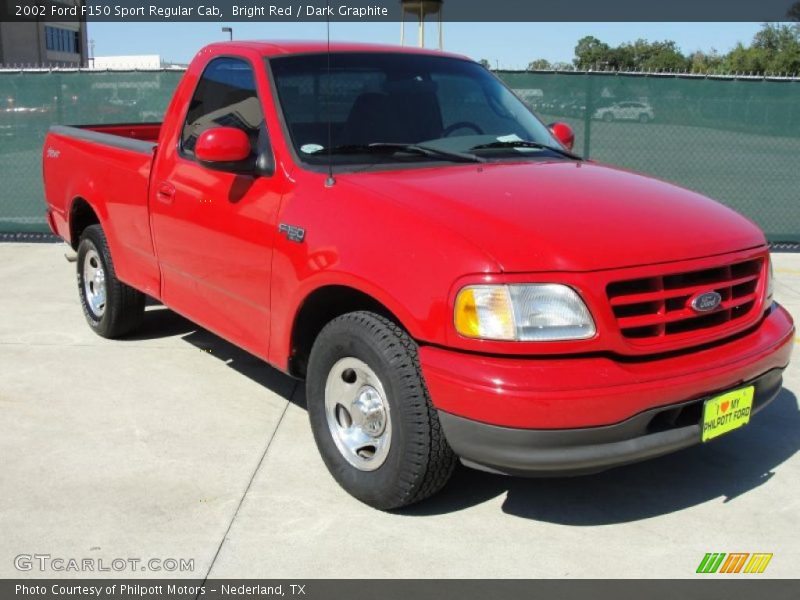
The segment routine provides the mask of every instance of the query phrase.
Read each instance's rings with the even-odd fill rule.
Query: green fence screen
[[[41,154],[44,137],[51,124],[79,125],[84,124],[153,122],[160,121],[183,71],[166,71],[138,71],[126,72],[86,71],[0,72],[0,233],[49,231],[44,218]]]
[[[718,199],[759,223],[772,242],[800,242],[800,80],[698,77],[605,73],[538,72],[502,72],[498,73],[546,122],[565,121],[576,130],[576,151],[595,160],[618,165],[668,180]],[[76,124],[159,121],[182,72],[174,71],[107,72],[0,72],[0,232],[46,231],[41,176],[41,145],[48,126],[53,123]]]

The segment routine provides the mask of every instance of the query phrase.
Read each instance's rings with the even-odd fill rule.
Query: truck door
[[[162,298],[167,305],[205,327],[262,357],[267,355],[269,334],[271,258],[280,196],[277,178],[207,168],[195,160],[193,149],[199,135],[208,128],[223,126],[240,128],[250,137],[253,154],[269,147],[253,64],[243,58],[219,57],[210,61],[202,72],[188,106],[185,121],[178,126],[177,143],[161,149],[151,181],[150,204],[154,241],[162,275]]]

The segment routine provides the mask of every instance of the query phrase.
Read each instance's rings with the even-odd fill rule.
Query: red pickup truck
[[[89,325],[103,337],[125,336],[143,321],[146,294],[306,383],[307,408],[316,442],[330,473],[352,495],[377,509],[397,508],[428,497],[444,486],[459,459],[468,466],[511,475],[581,474],[649,458],[713,439],[745,424],[778,394],[793,345],[791,316],[773,300],[770,260],[764,235],[752,222],[708,198],[666,183],[583,159],[571,152],[572,132],[565,124],[544,125],[503,83],[474,61],[440,52],[357,44],[235,42],[210,45],[199,52],[178,87],[162,124],[53,127],[44,142],[44,177],[50,227],[76,250],[79,299]]]

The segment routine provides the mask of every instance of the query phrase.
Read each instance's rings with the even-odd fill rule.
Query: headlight
[[[464,337],[494,340],[525,341],[547,341],[585,339],[594,336],[596,331],[593,320],[585,304],[574,290],[564,285],[556,284],[515,284],[511,285],[472,285],[461,289],[456,299],[454,320],[456,329]]]

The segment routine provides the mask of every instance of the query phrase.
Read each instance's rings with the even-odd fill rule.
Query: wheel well
[[[70,238],[73,249],[77,249],[80,238],[83,232],[89,225],[100,224],[99,219],[94,211],[87,201],[82,198],[76,198],[71,205],[69,218]]]
[[[292,330],[289,370],[292,375],[304,378],[312,346],[317,336],[324,326],[336,317],[350,312],[366,310],[383,316],[402,326],[396,316],[382,304],[370,296],[358,290],[344,286],[326,286],[313,291],[304,301],[295,318]]]

